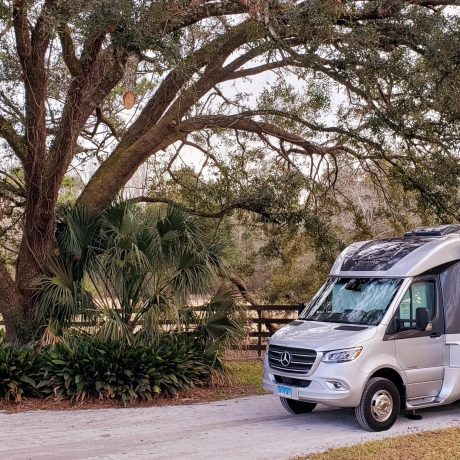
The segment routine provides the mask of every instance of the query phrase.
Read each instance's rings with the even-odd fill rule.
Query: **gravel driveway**
[[[85,410],[64,412],[29,412],[17,414],[0,413],[0,459],[149,459],[251,459],[288,459],[299,454],[391,436],[412,432],[460,425],[460,404],[423,412],[423,421],[413,421],[401,417],[390,431],[383,434],[365,432],[357,424],[352,410],[330,410],[322,408],[310,414],[295,416],[287,414],[281,407],[277,398],[271,395],[266,395],[198,405],[124,409]]]

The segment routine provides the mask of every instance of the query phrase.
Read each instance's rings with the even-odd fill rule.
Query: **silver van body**
[[[356,243],[345,249],[337,259],[331,270],[328,280],[296,320],[279,330],[271,337],[264,360],[263,387],[281,397],[284,406],[298,400],[313,408],[315,403],[339,407],[354,407],[369,411],[370,423],[360,422],[365,428],[377,430],[388,429],[388,407],[399,399],[401,409],[415,409],[447,404],[460,399],[460,225],[418,228],[405,234],[404,238]],[[367,395],[368,385],[385,379],[397,388],[399,396],[391,398],[392,392],[381,389],[372,396]],[[418,325],[424,315],[428,317],[422,331]],[[376,305],[368,306],[369,300]]]

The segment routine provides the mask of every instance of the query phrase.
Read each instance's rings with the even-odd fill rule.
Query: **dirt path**
[[[365,432],[358,425],[351,410],[328,410],[324,408],[307,415],[291,416],[282,409],[277,398],[271,395],[265,395],[191,406],[178,406],[126,409],[110,409],[58,412],[31,412],[15,414],[0,413],[0,459],[95,459],[212,459],[225,460],[288,459],[299,454],[391,436],[412,432],[460,425],[460,404],[423,412],[423,421],[411,421],[401,416],[391,431],[382,434]]]

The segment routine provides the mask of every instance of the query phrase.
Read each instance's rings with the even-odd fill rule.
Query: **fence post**
[[[261,345],[262,347],[262,321],[261,323],[262,315],[262,310],[260,307],[257,311],[259,320],[258,325],[258,357],[260,358],[262,354]]]

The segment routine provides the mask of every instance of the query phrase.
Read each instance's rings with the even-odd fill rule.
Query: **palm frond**
[[[243,308],[238,305],[237,301],[239,298],[235,291],[225,286],[221,286],[216,292],[210,301],[198,329],[210,344],[209,346],[214,350],[221,348],[228,348],[240,344],[245,335],[245,329],[246,319]]]
[[[54,259],[49,262],[48,267],[50,274],[42,278],[38,284],[37,307],[36,313],[37,319],[41,322],[47,318],[51,318],[58,319],[63,324],[69,324],[71,320],[76,314],[81,313],[82,308],[86,303],[87,299],[85,293],[80,290],[80,283],[74,280],[71,267],[61,259]]]
[[[94,239],[97,233],[98,219],[90,214],[87,209],[78,206],[68,207],[68,206],[59,210],[57,218],[56,240],[59,248],[60,254],[80,264],[84,264],[92,249],[94,244]]]
[[[130,345],[133,343],[133,334],[128,324],[123,319],[117,311],[112,309],[108,309],[104,311],[104,316],[99,325],[98,326],[95,336],[105,342],[112,341],[124,341]]]
[[[62,325],[56,320],[49,320],[49,321],[44,330],[39,341],[39,347],[42,348],[49,346],[53,346],[57,344],[65,341],[65,337],[64,337]]]

